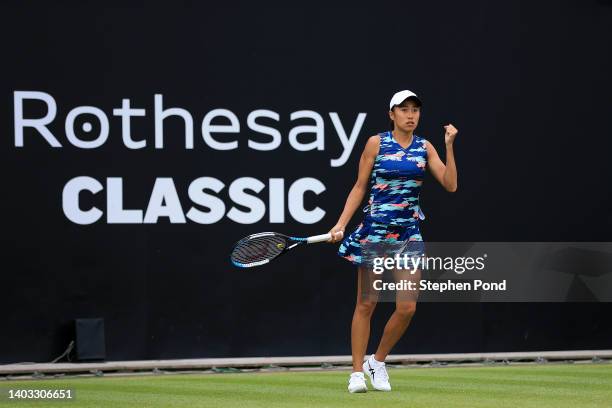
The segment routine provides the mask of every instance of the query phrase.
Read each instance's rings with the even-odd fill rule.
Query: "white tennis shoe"
[[[367,392],[367,387],[364,376],[363,372],[353,372],[350,376],[349,380],[348,389],[350,393],[362,393]]]
[[[365,361],[363,365],[363,371],[368,375],[371,384],[374,389],[381,391],[391,391],[391,386],[389,382],[389,377],[384,362],[378,362],[374,360],[374,355],[373,355]]]

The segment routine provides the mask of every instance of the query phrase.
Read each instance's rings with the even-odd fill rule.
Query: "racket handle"
[[[307,242],[308,244],[324,242],[330,240],[331,238],[331,233],[328,233],[324,234],[313,236],[307,238]],[[342,238],[343,235],[342,231],[338,231],[336,234],[337,237]]]

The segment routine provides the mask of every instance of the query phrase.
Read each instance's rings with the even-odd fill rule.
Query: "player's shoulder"
[[[429,143],[429,141],[424,137],[420,135],[416,135],[415,133],[415,135],[417,142],[420,142],[426,144],[424,143]]]
[[[430,142],[424,137],[417,135],[415,135],[417,144],[420,144],[422,148],[427,149],[431,148],[432,146]]]
[[[379,134],[378,134],[368,137],[366,144],[366,149],[378,149],[380,145],[381,141],[381,135]]]
[[[368,138],[364,149],[364,153],[368,156],[375,157],[378,153],[380,147],[381,137],[378,133],[377,135],[373,135],[369,137]]]
[[[380,144],[381,138],[381,134],[377,134],[369,137],[368,138],[366,145],[371,145],[369,144],[376,145]]]

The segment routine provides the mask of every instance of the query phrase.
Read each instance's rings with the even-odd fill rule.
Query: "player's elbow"
[[[445,186],[446,191],[453,193],[456,192],[458,187],[457,184],[451,184],[453,185],[449,185]]]

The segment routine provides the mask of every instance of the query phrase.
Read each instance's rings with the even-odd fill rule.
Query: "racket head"
[[[291,244],[291,239],[283,234],[272,232],[264,232],[250,235],[240,240],[235,244],[230,257],[232,263],[236,266],[242,268],[248,268],[263,265],[270,262],[273,259],[284,253]]]

